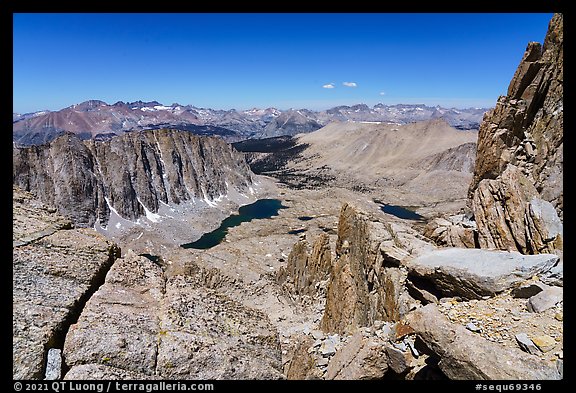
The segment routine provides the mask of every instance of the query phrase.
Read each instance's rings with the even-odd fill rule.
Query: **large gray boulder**
[[[449,248],[434,251],[404,262],[410,273],[430,281],[442,292],[448,296],[458,295],[470,299],[478,299],[484,296],[492,296],[512,287],[533,276],[550,270],[559,260],[558,256],[551,254],[523,255],[517,252],[477,249],[455,248]]]
[[[158,315],[162,298],[162,291],[164,284],[162,269],[157,265],[144,257],[139,257],[130,250],[123,258],[118,260],[108,273],[105,284],[95,293],[87,303],[77,323],[71,326],[65,340],[64,355],[67,366],[73,366],[87,364],[100,364],[147,375],[154,375],[157,355],[157,346],[159,330]]]
[[[444,374],[451,379],[464,380],[555,380],[560,379],[560,375],[554,364],[544,361],[533,355],[528,354],[517,348],[505,348],[496,343],[491,342],[467,330],[462,326],[451,323],[438,309],[436,305],[430,304],[409,313],[406,317],[406,322],[425,343],[440,359],[438,365]]]
[[[279,334],[264,313],[244,306],[215,290],[195,285],[193,276],[178,275],[168,279],[166,283],[166,291],[161,310],[156,371],[165,378],[170,379],[282,379],[282,363]]]

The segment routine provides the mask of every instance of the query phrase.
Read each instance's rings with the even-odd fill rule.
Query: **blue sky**
[[[427,14],[363,14],[359,13],[261,14],[103,14],[13,14],[13,112],[22,113],[46,109],[55,110],[90,99],[98,99],[111,103],[118,101],[156,100],[166,105],[174,103],[219,109],[262,107],[325,109],[336,105],[418,103],[451,107],[491,107],[500,95],[504,94],[529,41],[543,42],[552,13]]]

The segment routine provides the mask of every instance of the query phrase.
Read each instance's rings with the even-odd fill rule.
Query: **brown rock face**
[[[150,211],[157,213],[160,203],[177,204],[195,199],[213,199],[228,193],[229,187],[244,191],[252,184],[252,174],[242,155],[234,150],[230,145],[215,137],[198,137],[187,131],[161,130],[128,133],[104,142],[82,141],[71,133],[57,138],[47,145],[13,148],[13,183],[25,190],[35,193],[43,202],[56,206],[60,213],[71,218],[78,226],[92,226],[97,222],[103,226],[107,225],[112,209],[125,219],[134,220]]]
[[[334,266],[327,294],[325,312],[321,322],[322,329],[327,332],[333,332],[343,333],[351,326],[367,326],[370,322],[368,297],[369,293],[367,278],[368,274],[367,268],[375,259],[379,244],[375,244],[372,234],[368,227],[368,221],[364,215],[358,212],[351,205],[344,205],[340,213],[338,231],[338,239],[336,247],[337,260]]]
[[[478,229],[478,239],[481,248],[488,248],[522,252],[524,254],[551,253],[562,254],[562,224],[550,202],[541,199],[539,194],[534,186],[526,176],[515,166],[509,165],[500,177],[494,180],[483,179],[473,194],[472,205]]]
[[[288,262],[286,268],[281,267],[278,273],[278,281],[282,283],[289,281],[288,286],[291,286],[295,294],[312,296],[316,293],[316,284],[328,278],[332,269],[331,260],[331,251],[329,243],[329,238],[327,234],[323,233],[316,238],[312,247],[312,251],[308,255],[308,242],[305,240],[298,241],[294,246],[288,257]]]
[[[359,380],[382,379],[388,369],[388,356],[384,345],[385,341],[378,338],[366,338],[361,332],[357,332],[343,348],[338,351],[330,361],[327,371],[326,378],[332,380]]]
[[[300,380],[321,379],[321,373],[316,367],[316,362],[313,355],[307,351],[313,344],[314,340],[309,336],[301,336],[290,360],[286,367],[286,378],[289,380]]]
[[[563,210],[563,27],[563,14],[555,14],[550,22],[544,45],[533,42],[529,43],[524,56],[509,86],[507,96],[500,97],[495,108],[486,114],[479,130],[477,154],[473,180],[469,188],[469,199],[473,198],[483,179],[495,179],[503,174],[509,163],[519,168],[534,186],[541,199],[551,203],[561,218]]]
[[[414,300],[408,294],[405,285],[407,278],[407,269],[398,265],[399,259],[416,255],[424,248],[432,246],[420,241],[408,232],[401,232],[400,227],[393,231],[393,226],[371,220],[367,214],[345,203],[340,212],[336,250],[336,260],[333,266],[327,290],[325,311],[321,323],[321,328],[326,332],[345,334],[355,331],[358,327],[369,326],[376,320],[397,321],[408,312],[410,302]]]

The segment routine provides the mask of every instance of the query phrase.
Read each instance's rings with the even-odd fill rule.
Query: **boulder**
[[[521,349],[526,352],[535,355],[539,355],[542,353],[541,352],[531,339],[530,339],[526,333],[520,333],[515,335],[516,342],[517,342],[520,348]]]
[[[560,260],[557,265],[550,270],[544,273],[540,276],[540,280],[547,285],[558,286],[563,287],[563,262],[564,261]]]
[[[553,307],[558,303],[563,301],[563,288],[559,287],[549,287],[528,299],[527,304],[527,308],[529,312],[539,313]]]
[[[451,323],[438,309],[436,305],[430,304],[409,313],[406,317],[406,321],[423,341],[430,350],[440,358],[438,365],[442,372],[450,379],[465,380],[556,380],[561,378],[557,368],[549,363],[515,348],[506,348],[496,343],[491,342],[467,330],[462,326]]]
[[[289,380],[298,380],[321,379],[322,373],[317,367],[317,361],[309,349],[313,346],[313,339],[308,335],[304,335],[295,338],[297,343],[290,359],[290,360],[285,369],[286,378]]]
[[[62,365],[61,349],[56,348],[52,348],[48,350],[47,359],[46,363],[45,380],[57,380],[61,379]]]
[[[447,296],[453,296],[458,295],[468,299],[478,299],[484,296],[493,296],[537,274],[548,271],[558,262],[558,256],[550,254],[528,255],[523,255],[517,252],[475,249],[450,248],[437,250],[405,262],[410,274],[420,277],[429,281],[439,290]]]
[[[464,219],[458,220],[454,219],[450,220],[439,217],[428,221],[424,230],[424,235],[434,241],[437,245],[447,247],[475,248],[475,223],[466,221]]]
[[[555,339],[550,336],[546,335],[542,335],[534,337],[533,336],[532,342],[543,352],[548,352],[552,350],[556,345],[557,344],[555,340]]]
[[[85,364],[100,364],[147,375],[154,375],[157,361],[157,345],[160,328],[158,316],[164,283],[162,269],[145,257],[141,257],[129,250],[124,257],[118,260],[107,274],[106,281],[88,301],[77,322],[71,326],[65,340],[63,354],[68,367]]]
[[[260,311],[246,307],[215,290],[198,285],[195,277],[184,275],[177,275],[167,279],[165,286],[165,294],[162,300],[159,322],[157,373],[168,379],[282,379],[282,358],[278,333],[265,314]]]
[[[335,354],[336,352],[336,347],[340,342],[339,337],[336,333],[336,335],[330,335],[325,339],[322,342],[319,349],[320,352],[323,357],[329,357]]]
[[[356,332],[341,349],[337,351],[328,364],[326,379],[343,380],[355,380],[382,379],[388,369],[388,359],[386,351],[384,347],[384,341],[376,337],[366,337],[360,332]]]
[[[411,352],[406,348],[402,350],[390,344],[386,344],[385,348],[388,358],[388,365],[391,370],[398,374],[403,374],[410,369],[413,358]]]

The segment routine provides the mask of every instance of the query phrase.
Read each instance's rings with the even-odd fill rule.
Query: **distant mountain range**
[[[378,104],[371,107],[364,104],[349,106],[339,106],[323,111],[315,111],[304,109],[281,110],[274,108],[243,110],[221,110],[176,104],[166,106],[156,101],[146,102],[139,101],[126,103],[121,101],[111,104],[97,100],[90,100],[58,111],[44,111],[22,114],[13,113],[13,142],[22,145],[32,145],[45,143],[66,132],[74,133],[82,139],[106,140],[126,132],[148,129],[170,128],[186,130],[201,135],[217,135],[229,142],[233,142],[253,138],[262,138],[310,132],[318,129],[333,121],[380,122],[402,124],[425,120],[441,118],[454,127],[460,129],[477,129],[485,112],[490,108],[469,108],[465,109],[445,108],[438,106],[432,107],[421,104],[404,104],[390,105]]]

